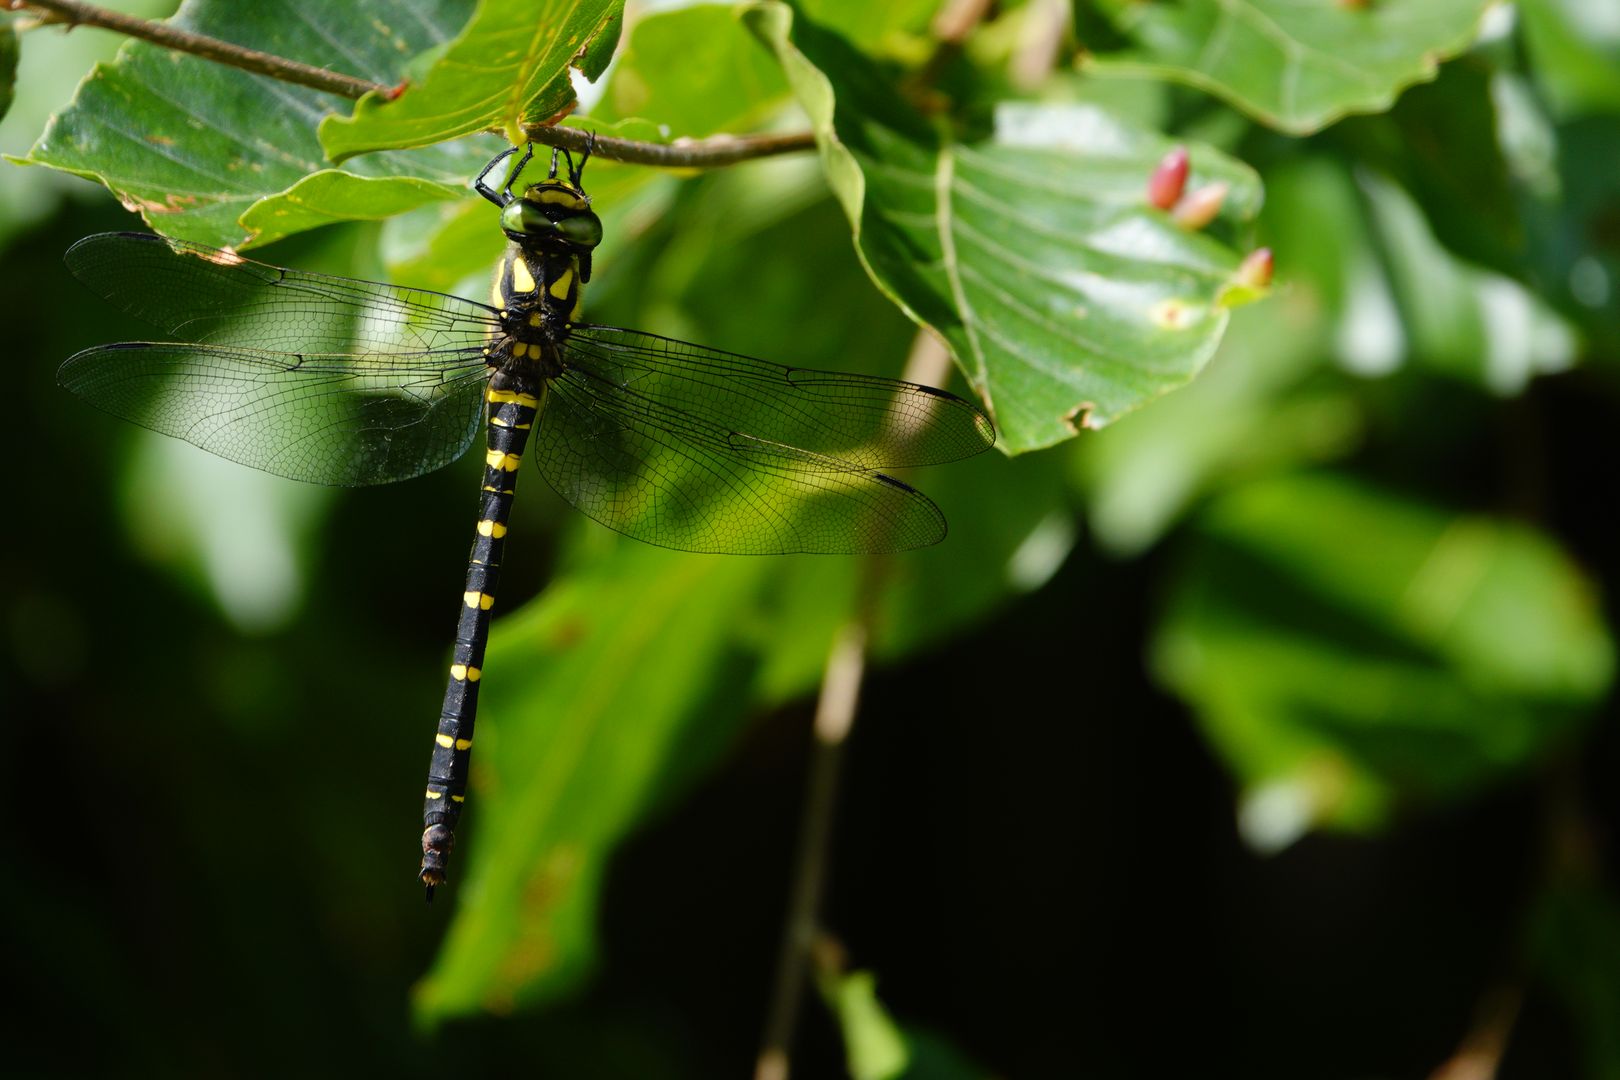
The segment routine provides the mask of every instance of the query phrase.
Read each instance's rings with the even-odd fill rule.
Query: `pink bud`
[[[1173,220],[1184,229],[1201,230],[1216,218],[1219,212],[1230,186],[1224,181],[1217,181],[1193,191],[1179,201],[1172,213]]]
[[[1168,152],[1157,165],[1150,177],[1147,187],[1147,200],[1153,206],[1162,210],[1170,210],[1182,196],[1189,172],[1189,155],[1185,146],[1177,146]]]
[[[1260,248],[1248,254],[1243,260],[1235,276],[1235,282],[1239,285],[1256,288],[1264,288],[1270,285],[1273,276],[1274,264],[1273,254],[1270,248]]]

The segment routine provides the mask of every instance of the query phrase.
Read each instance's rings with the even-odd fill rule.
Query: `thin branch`
[[[1517,985],[1503,984],[1490,989],[1478,1004],[1475,1023],[1453,1055],[1431,1073],[1429,1080],[1492,1080],[1496,1078],[1523,1001],[1523,989]]]
[[[791,1070],[791,1048],[812,945],[816,941],[843,746],[854,721],[865,664],[869,620],[858,613],[837,634],[826,666],[814,722],[814,740],[787,915],[785,920],[776,973],[776,982],[756,1064],[755,1080],[788,1080]],[[863,593],[876,590],[863,584]]]
[[[390,87],[353,76],[316,67],[179,28],[174,25],[113,12],[79,0],[4,0],[4,6],[14,9],[30,8],[45,13],[47,22],[105,28],[225,65],[355,100],[370,92],[395,97],[404,87]],[[767,156],[813,149],[816,141],[810,131],[738,136],[726,135],[661,144],[598,135],[594,153],[600,158],[624,163],[676,168],[712,168]],[[581,129],[547,125],[528,125],[523,131],[535,143],[577,152],[585,149],[590,135]],[[498,127],[488,130],[502,135]]]
[[[820,916],[843,750],[856,717],[869,642],[888,573],[889,561],[878,555],[863,559],[853,614],[835,637],[824,672],[813,725],[814,739],[788,908],[783,929],[774,989],[755,1069],[755,1080],[790,1080],[792,1048],[801,999],[813,951],[822,934]],[[902,378],[914,382],[941,386],[949,376],[950,358],[942,342],[929,331],[918,330]]]
[[[714,168],[762,157],[813,149],[816,144],[813,132],[737,136],[717,135],[701,139],[680,139],[668,144],[643,142],[600,135],[596,138],[594,156],[623,163],[675,168]],[[534,125],[524,127],[524,134],[537,144],[578,152],[586,149],[590,133],[580,128],[557,126]]]
[[[212,61],[351,99],[357,99],[369,92],[390,93],[390,88],[351,76],[308,65],[185,30],[168,23],[143,19],[104,9],[76,0],[10,0],[8,6],[15,10],[25,7],[47,12],[53,22],[100,27],[152,42],[161,46],[199,56]]]

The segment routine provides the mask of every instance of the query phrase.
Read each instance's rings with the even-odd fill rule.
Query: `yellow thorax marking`
[[[512,258],[512,282],[514,291],[524,293],[533,292],[535,288],[535,282],[524,258],[519,255]]]
[[[551,296],[559,300],[566,299],[572,284],[572,270],[565,270],[551,283],[548,290]]]
[[[542,312],[536,311],[529,316],[528,324],[532,327],[540,327],[544,320]]]
[[[483,536],[497,538],[505,537],[508,528],[502,523],[487,519],[479,522],[477,528],[478,533]]]

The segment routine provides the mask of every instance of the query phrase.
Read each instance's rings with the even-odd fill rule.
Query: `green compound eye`
[[[602,238],[603,231],[600,219],[592,211],[583,211],[564,218],[555,224],[559,233],[575,245],[586,248],[593,248],[599,244]]]
[[[501,228],[509,234],[520,234],[530,236],[543,236],[556,233],[557,225],[546,216],[541,207],[525,200],[514,200],[503,208],[501,216]]]

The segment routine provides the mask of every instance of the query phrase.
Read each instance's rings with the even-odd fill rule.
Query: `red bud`
[[[1183,194],[1189,171],[1189,155],[1185,146],[1176,146],[1164,156],[1151,174],[1147,187],[1147,200],[1153,206],[1162,210],[1168,210],[1174,207]]]

